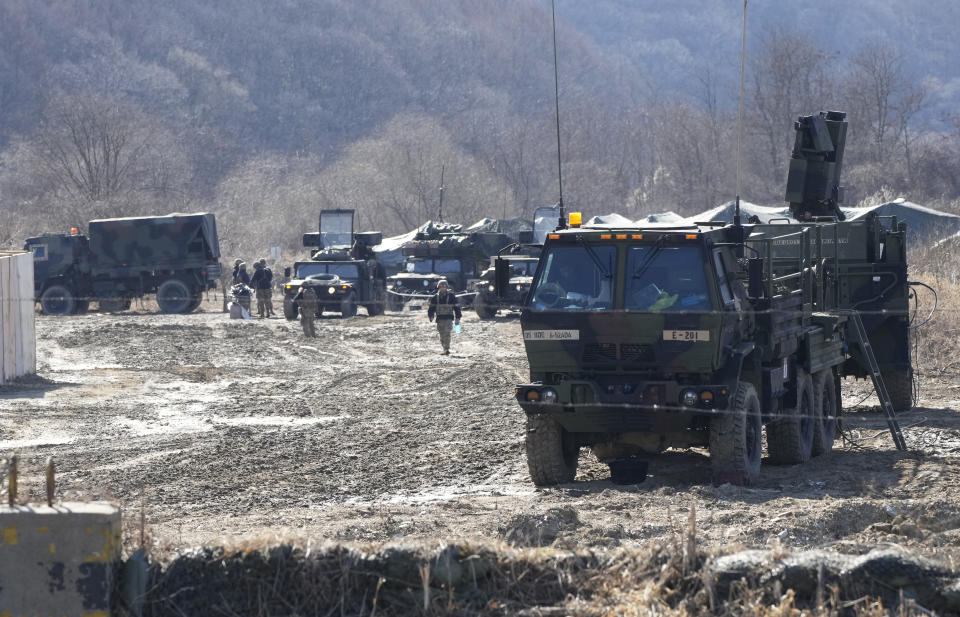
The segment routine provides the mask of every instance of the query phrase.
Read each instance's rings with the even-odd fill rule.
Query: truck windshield
[[[334,274],[345,280],[359,280],[359,270],[356,264],[345,264],[328,264],[328,271],[330,274]]]
[[[671,312],[694,311],[709,311],[712,307],[704,270],[704,256],[700,246],[662,247],[651,246],[632,246],[628,248],[625,300],[625,309],[636,311],[667,311]]]
[[[459,261],[454,259],[439,259],[435,261],[435,267],[434,271],[437,273],[457,273],[461,271],[461,265]]]
[[[591,252],[586,245],[550,247],[541,259],[544,263],[543,270],[533,293],[530,308],[535,311],[559,310],[564,311],[585,311],[611,309],[613,305],[613,280],[609,273],[614,272],[616,259],[616,247],[609,245],[590,245]]]
[[[341,279],[348,280],[357,280],[359,277],[359,270],[356,264],[346,263],[313,263],[309,264],[301,264],[296,267],[296,278],[303,279],[312,275],[328,273],[338,275]]]

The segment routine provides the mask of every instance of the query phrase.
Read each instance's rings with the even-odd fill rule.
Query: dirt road
[[[860,439],[800,467],[765,467],[757,487],[711,487],[708,460],[703,451],[669,451],[653,463],[645,483],[626,487],[611,484],[608,470],[583,450],[576,484],[540,491],[528,481],[523,444],[524,416],[513,400],[513,384],[526,378],[526,364],[516,318],[482,322],[469,313],[449,357],[440,356],[435,330],[422,312],[320,319],[318,339],[304,339],[297,323],[281,319],[230,321],[212,301],[196,314],[168,317],[147,311],[37,319],[39,381],[0,390],[0,454],[20,453],[27,473],[21,484],[40,500],[42,461],[51,454],[58,461],[61,498],[118,499],[132,527],[143,502],[149,533],[161,547],[283,537],[379,542],[403,538],[498,538],[516,545],[559,544],[600,547],[676,538],[691,505],[696,506],[699,538],[716,545],[807,547],[843,543],[848,549],[890,541],[924,548],[932,553],[960,554],[960,379],[924,383],[921,406],[901,418],[911,453],[895,452],[881,416],[863,405],[847,418],[850,435]],[[867,394],[867,383],[846,382],[844,404],[851,407]]]

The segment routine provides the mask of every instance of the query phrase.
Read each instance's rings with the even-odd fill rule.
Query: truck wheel
[[[400,312],[403,310],[404,304],[403,298],[393,293],[387,292],[387,310],[395,312]]]
[[[814,396],[816,424],[813,437],[812,455],[816,456],[832,450],[836,432],[838,415],[835,377],[832,370],[827,369],[819,372],[814,376]]]
[[[366,305],[366,308],[369,316],[378,316],[384,314],[384,304],[381,302],[376,302]]]
[[[76,305],[74,311],[75,314],[85,314],[89,309],[90,300],[77,300]]]
[[[52,285],[43,292],[40,298],[42,312],[47,315],[68,315],[75,311],[77,302],[72,292],[65,285]]]
[[[172,278],[161,283],[156,292],[156,301],[161,311],[165,313],[184,313],[188,310],[192,300],[192,295],[186,283],[178,279]]]
[[[895,412],[906,412],[913,408],[913,376],[911,370],[889,370],[882,373],[882,376],[893,405]]]
[[[285,296],[283,302],[283,309],[284,317],[288,320],[296,320],[299,313],[298,305],[294,302],[292,297],[289,296]]]
[[[775,464],[796,464],[808,461],[812,453],[814,430],[818,422],[814,400],[813,385],[811,376],[798,368],[797,373],[797,407],[785,410],[783,416],[767,425],[767,434],[768,452],[771,462]]]
[[[343,318],[349,318],[355,316],[357,311],[357,307],[353,293],[349,293],[341,302],[340,307],[340,311]]]
[[[491,306],[482,294],[478,293],[474,300],[474,307],[478,317],[482,320],[492,319],[495,315],[497,311],[495,306]]]
[[[738,387],[727,411],[712,418],[709,439],[709,450],[714,484],[728,483],[738,485],[749,485],[759,476],[762,454],[762,422],[759,398],[752,383],[741,382]]]
[[[536,486],[545,486],[573,482],[578,464],[579,447],[575,445],[571,435],[552,419],[541,414],[527,415],[527,426],[525,440],[527,459],[530,476]]]

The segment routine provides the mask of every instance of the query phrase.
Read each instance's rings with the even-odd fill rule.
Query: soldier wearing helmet
[[[258,261],[254,263],[254,273],[250,280],[250,284],[255,290],[257,301],[258,318],[263,318],[269,315],[267,307],[269,299],[270,281],[263,265]]]
[[[428,319],[432,322],[436,318],[438,332],[444,355],[449,355],[451,332],[454,324],[459,324],[462,315],[455,293],[450,290],[446,280],[439,280],[437,287],[437,292],[430,300],[428,311]]]
[[[273,275],[272,271],[267,265],[266,258],[260,258],[259,263],[265,273],[266,281],[267,285],[265,294],[265,299],[267,312],[267,316],[276,316],[272,306],[273,280]]]

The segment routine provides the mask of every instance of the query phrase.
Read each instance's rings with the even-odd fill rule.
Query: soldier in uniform
[[[250,280],[250,284],[255,290],[257,301],[258,318],[265,318],[267,311],[267,307],[269,288],[269,281],[263,265],[259,262],[254,262],[254,273]]]
[[[301,323],[305,337],[316,337],[315,324],[315,320],[318,302],[316,292],[313,287],[307,286],[302,286],[293,301],[298,305],[301,317]]]
[[[234,284],[241,283],[249,286],[251,281],[250,276],[246,269],[246,264],[240,260],[240,263],[236,265],[236,270]]]
[[[271,269],[267,265],[265,258],[261,258],[259,262],[266,274],[267,284],[265,296],[265,299],[268,317],[275,316],[275,313],[272,306],[273,282],[273,274]]]
[[[440,280],[437,287],[438,291],[430,300],[428,311],[428,319],[432,322],[436,318],[438,332],[444,355],[449,355],[451,332],[454,324],[459,324],[462,315],[455,293],[449,290],[449,286],[446,280]]]
[[[233,271],[232,276],[232,284],[236,284],[241,281],[239,279],[240,266],[243,262],[241,258],[237,258],[234,263]]]

